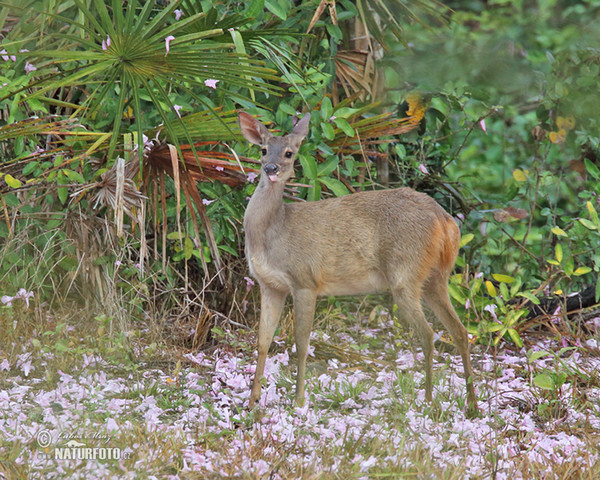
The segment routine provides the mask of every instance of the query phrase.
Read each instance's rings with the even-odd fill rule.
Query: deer
[[[448,292],[448,282],[459,250],[460,232],[456,221],[431,197],[407,187],[383,190],[363,191],[339,197],[308,202],[284,203],[283,198],[285,184],[294,174],[294,160],[301,144],[309,131],[310,113],[305,114],[288,135],[275,136],[259,121],[243,110],[238,117],[241,132],[245,139],[261,148],[261,175],[257,186],[247,205],[243,222],[245,233],[245,253],[251,274],[258,282],[260,289],[260,313],[257,342],[258,357],[249,399],[249,408],[253,408],[259,400],[267,355],[287,297],[291,293],[294,310],[294,338],[297,356],[295,403],[304,407],[306,364],[310,336],[313,326],[317,296],[362,295],[391,291],[395,311],[414,328],[420,338],[424,356],[426,401],[432,401],[434,332],[423,312],[422,301],[430,308],[450,334],[462,358],[469,413],[478,412],[468,334],[451,303]]]

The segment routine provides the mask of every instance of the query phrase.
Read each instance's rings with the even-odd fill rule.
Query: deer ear
[[[246,112],[240,112],[238,118],[241,131],[244,137],[251,143],[258,145],[264,145],[267,139],[272,135],[264,125]]]
[[[311,116],[308,112],[296,125],[290,135],[294,135],[298,137],[298,142],[300,142],[307,136],[309,129],[309,124]]]

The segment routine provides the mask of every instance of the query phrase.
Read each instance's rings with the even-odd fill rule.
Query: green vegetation
[[[121,432],[123,449],[148,437],[149,473],[174,474],[208,459],[196,455],[221,452],[223,461],[210,457],[217,472],[229,461],[250,473],[242,478],[263,478],[262,456],[267,450],[279,476],[292,479],[295,469],[332,472],[328,478],[401,475],[427,478],[452,457],[446,478],[507,475],[529,467],[532,478],[546,477],[545,464],[557,478],[577,476],[582,464],[557,461],[585,450],[590,479],[598,473],[598,422],[598,416],[597,309],[584,308],[567,317],[566,298],[584,291],[595,305],[600,299],[600,50],[599,1],[458,0],[453,2],[389,0],[290,1],[278,0],[228,1],[6,0],[0,4],[0,291],[0,388],[7,392],[14,376],[36,385],[32,392],[48,392],[70,381],[65,374],[87,381],[76,365],[93,365],[90,376],[106,369],[111,380],[137,382],[102,397],[98,411],[78,421],[99,426],[109,420],[111,399],[157,403],[124,408],[110,428]],[[309,201],[371,189],[409,186],[431,195],[461,222],[462,247],[450,288],[453,301],[482,356],[507,350],[505,362],[481,356],[479,390],[491,410],[458,439],[450,435],[464,402],[459,389],[438,379],[439,393],[432,405],[423,407],[418,396],[419,378],[404,370],[400,348],[407,340],[406,332],[382,327],[391,344],[350,329],[358,322],[364,330],[383,315],[371,297],[357,305],[346,299],[323,300],[316,324],[330,335],[340,335],[340,347],[318,337],[310,389],[313,405],[334,417],[318,417],[321,426],[333,424],[370,396],[383,402],[372,415],[365,411],[339,443],[323,442],[320,458],[306,464],[299,453],[318,436],[310,432],[310,413],[292,428],[293,408],[281,405],[279,412],[300,441],[251,428],[254,413],[242,412],[243,389],[234,384],[235,372],[253,362],[250,336],[259,302],[243,256],[242,214],[256,184],[258,154],[239,134],[236,112],[241,109],[289,132],[297,115],[311,111],[311,130],[301,149],[288,196]],[[14,463],[0,463],[0,474],[23,479],[33,429],[46,424],[41,410],[30,432],[0,446]],[[155,414],[174,427],[183,412],[194,408],[208,427],[195,435],[190,428],[167,438],[147,423],[137,431],[130,426]],[[220,377],[184,355],[203,347],[228,362]],[[270,406],[286,401],[293,377],[282,360]],[[224,401],[210,384],[217,376],[237,400],[225,411],[195,397]],[[364,371],[364,377],[319,380],[319,373],[334,369],[327,361]],[[467,468],[469,442],[484,443],[488,440],[484,466]],[[447,423],[437,451],[426,446],[431,421]],[[547,457],[540,456],[541,432],[543,425],[558,443]],[[290,318],[279,329],[279,355],[287,355]],[[398,439],[423,427],[421,441],[410,449]],[[504,386],[529,392],[512,402],[500,399]],[[491,411],[508,406],[522,415],[517,421]],[[435,368],[440,377],[455,368],[451,356]],[[582,440],[580,445],[558,442],[566,432]],[[400,369],[390,378],[376,374],[393,364]],[[370,437],[365,433],[375,424],[388,433]],[[547,315],[532,316],[533,308],[550,306]],[[403,455],[390,464],[391,444]],[[567,411],[575,421],[558,425]],[[393,393],[381,388],[381,381],[393,385]],[[248,448],[253,464],[242,463]],[[384,403],[387,396],[407,402]],[[485,437],[488,427],[501,433]]]

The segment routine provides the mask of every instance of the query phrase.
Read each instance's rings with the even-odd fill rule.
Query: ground
[[[331,328],[331,323],[313,333],[305,407],[293,406],[294,355],[289,332],[283,331],[276,337],[268,362],[260,407],[250,412],[246,407],[255,362],[254,333],[238,329],[215,329],[211,346],[200,350],[169,349],[144,341],[143,330],[119,334],[111,319],[97,317],[91,331],[89,323],[41,315],[27,322],[22,314],[6,309],[0,312],[1,327],[6,336],[0,343],[0,478],[88,478],[210,478],[271,479],[385,478],[504,479],[600,478],[600,355],[598,340],[600,321],[590,322],[597,335],[586,341],[553,337],[542,332],[526,336],[523,349],[501,344],[496,348],[476,344],[472,349],[481,414],[467,419],[461,361],[448,339],[439,332],[436,343],[434,401],[430,404],[424,401],[421,353],[410,333],[397,326],[383,310],[350,326]]]

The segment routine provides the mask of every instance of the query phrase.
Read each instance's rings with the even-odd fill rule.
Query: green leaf
[[[337,179],[329,177],[319,177],[319,181],[329,189],[336,197],[340,197],[349,194],[348,190],[342,182]]]
[[[523,297],[527,299],[531,302],[536,305],[538,305],[540,304],[540,300],[532,294],[529,292],[523,291],[525,292],[520,292],[516,295]]]
[[[595,300],[596,302],[600,301],[600,276],[599,274],[597,281],[595,291]]]
[[[500,281],[499,287],[501,295],[502,298],[506,299],[510,298],[510,295],[508,290],[507,283],[501,282]]]
[[[528,359],[529,363],[531,364],[535,361],[541,358],[552,355],[551,354],[551,352],[542,350],[543,351],[536,351],[532,352]]]
[[[24,175],[28,175],[35,171],[39,166],[39,162],[37,161],[34,161],[27,163],[23,169],[22,174]]]
[[[179,240],[185,237],[185,234],[180,234],[179,232],[175,231],[167,234],[167,239],[172,240]]]
[[[561,236],[568,237],[567,233],[559,227],[553,227],[551,230],[551,232],[558,236]]]
[[[6,203],[7,206],[11,207],[15,207],[19,205],[20,205],[20,201],[16,195],[11,193],[6,193],[8,194],[3,194],[2,197]]]
[[[262,12],[264,8],[265,2],[264,0],[253,0],[247,10],[246,13],[247,16],[252,18],[256,18]]]
[[[521,338],[519,334],[515,329],[510,328],[506,331],[511,339],[519,348],[523,347],[523,343]]]
[[[584,159],[585,166],[589,174],[596,179],[600,179],[600,169],[591,161],[587,158]]]
[[[68,197],[68,188],[63,186],[57,188],[57,192],[59,200],[60,200],[63,205],[66,204]]]
[[[320,200],[321,190],[321,184],[315,179],[311,179],[309,183],[310,184],[312,188],[309,188],[308,193],[308,200],[311,201],[316,201]]]
[[[485,283],[488,294],[492,297],[496,297],[497,296],[497,292],[492,282],[488,280],[484,282]]]
[[[315,180],[318,175],[317,165],[315,160],[313,156],[304,154],[300,154],[299,158],[303,171],[305,177],[311,180]]]
[[[460,244],[459,244],[461,249],[462,248],[473,240],[475,236],[473,233],[467,233],[461,237]]]
[[[184,255],[187,260],[189,260],[192,256],[195,247],[194,244],[189,237],[186,237],[184,241],[183,250]]]
[[[63,169],[62,171],[65,176],[69,179],[75,182],[82,184],[86,183],[85,179],[83,177],[79,172],[72,170],[67,169]]]
[[[335,132],[333,126],[329,123],[325,122],[321,122],[320,124],[322,132],[324,137],[329,140],[333,140],[335,137]]]
[[[319,176],[326,176],[336,170],[339,164],[339,158],[336,154],[331,156],[329,156],[325,162],[318,164],[317,170]]]
[[[355,133],[353,128],[352,128],[348,122],[348,121],[343,118],[335,118],[334,122],[338,128],[339,127],[348,137],[354,137]]]
[[[587,201],[586,204],[587,209],[590,215],[591,220],[594,224],[596,227],[600,227],[600,221],[597,213],[593,205],[590,201]]]
[[[533,378],[533,382],[536,386],[545,390],[554,390],[555,384],[553,377],[549,374],[543,373],[537,375]]]
[[[287,13],[276,0],[265,0],[265,7],[272,13],[281,19],[285,21],[287,18]]]
[[[22,182],[11,175],[7,173],[4,177],[4,180],[9,187],[14,188],[18,188],[22,186]]]
[[[331,117],[333,114],[333,108],[332,103],[330,98],[326,96],[322,99],[321,106],[321,117],[324,122],[328,122]]]
[[[496,281],[510,284],[510,283],[514,282],[514,278],[510,276],[502,274],[492,274],[492,276]]]
[[[592,271],[592,268],[585,266],[584,266],[576,269],[573,273],[573,275],[578,276],[584,275]]]
[[[597,226],[589,220],[584,218],[578,218],[579,222],[585,227],[590,230],[597,230]]]
[[[555,254],[556,260],[560,263],[562,262],[563,256],[563,250],[561,244],[556,244],[555,249]]]

